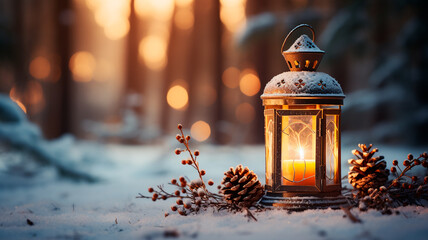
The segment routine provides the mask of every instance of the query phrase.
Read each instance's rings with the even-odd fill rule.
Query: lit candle
[[[304,151],[302,147],[299,147],[299,151],[300,159],[286,159],[282,160],[282,171],[283,177],[282,181],[283,185],[304,186],[311,186],[315,185],[315,159],[304,159]]]

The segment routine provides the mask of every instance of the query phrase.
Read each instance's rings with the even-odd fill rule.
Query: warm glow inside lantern
[[[337,81],[327,74],[315,71],[320,64],[324,51],[320,50],[307,35],[301,35],[287,51],[283,51],[284,45],[291,34],[297,29],[303,27],[309,28],[314,36],[313,28],[308,25],[302,24],[293,29],[284,41],[281,51],[290,70],[274,77],[266,86],[262,98],[264,107],[265,123],[266,159],[266,194],[260,203],[267,205],[296,209],[335,207],[346,204],[346,200],[341,196],[340,149],[340,120],[341,106],[345,97],[340,86]]]

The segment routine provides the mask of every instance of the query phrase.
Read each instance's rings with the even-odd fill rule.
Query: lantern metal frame
[[[270,161],[270,170],[266,169],[266,174],[270,172],[271,176],[266,175],[265,196],[261,199],[261,203],[266,206],[280,207],[295,210],[301,210],[313,208],[338,208],[349,203],[341,194],[341,138],[340,134],[341,112],[344,96],[338,84],[337,85],[340,94],[310,94],[306,93],[300,94],[279,94],[276,92],[266,92],[261,96],[265,110],[264,109],[265,122],[268,118],[273,119],[273,143],[270,150],[270,160],[266,155],[266,161]],[[283,175],[282,164],[282,152],[283,116],[311,116],[315,117],[315,160],[315,178],[314,185],[287,185],[282,182]],[[337,130],[337,157],[335,160],[337,164],[334,169],[334,182],[327,184],[326,164],[327,158],[327,126],[326,118],[331,115],[336,117],[335,122]],[[304,60],[302,56],[308,58],[312,54],[319,60],[316,65],[311,70],[301,66],[289,69],[293,72],[304,71],[315,71],[318,66],[324,52],[318,49],[317,52],[305,52],[301,55],[295,52],[288,52],[283,51],[285,43],[288,38],[297,28],[304,27],[310,27],[313,36],[311,40],[314,40],[314,31],[309,25],[303,24],[293,29],[287,36],[281,48],[281,52],[289,65],[296,59],[302,58],[300,61]],[[275,91],[285,90],[278,87]],[[265,167],[268,168],[267,162]]]

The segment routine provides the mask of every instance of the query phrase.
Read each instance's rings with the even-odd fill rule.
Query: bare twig
[[[354,215],[352,214],[350,210],[353,207],[341,207],[341,208],[352,222],[355,223],[361,223],[362,221]]]

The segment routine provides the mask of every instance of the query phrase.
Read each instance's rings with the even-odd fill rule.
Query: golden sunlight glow
[[[10,99],[14,101],[26,114],[27,112],[27,107],[23,104],[22,100],[25,100],[26,103],[31,106],[31,112],[36,113],[43,109],[45,105],[45,101],[43,93],[43,89],[40,83],[36,81],[33,80],[28,82],[24,92],[20,93],[17,92],[16,87],[12,87],[12,88],[9,93],[9,95]]]
[[[96,23],[103,28],[105,33],[106,37],[112,40],[116,40],[122,38],[128,34],[129,30],[129,20],[128,20],[130,13],[130,0],[86,0],[86,4],[88,8],[92,10],[94,14]]]
[[[51,71],[51,67],[50,63],[47,58],[40,56],[35,58],[30,62],[29,69],[30,74],[35,78],[39,79],[43,79],[49,76],[49,75]]]
[[[27,110],[25,106],[22,102],[18,100],[14,100],[14,101],[21,109],[26,115],[27,111]]]
[[[237,88],[239,85],[239,81],[240,73],[239,69],[238,69],[234,67],[229,67],[223,72],[222,76],[222,80],[224,85],[229,88]]]
[[[139,54],[142,59],[147,67],[152,70],[162,70],[166,66],[167,60],[167,43],[165,39],[159,36],[155,35],[149,35],[141,40],[139,44]]]
[[[87,82],[92,80],[94,73],[94,72],[96,65],[96,61],[94,57],[91,53],[83,51],[79,51],[79,52],[74,53],[70,59],[69,63],[69,67],[73,75],[73,79],[76,81],[81,82]]]
[[[192,28],[194,23],[194,17],[193,13],[192,8],[181,8],[177,10],[174,17],[174,22],[177,28],[184,30],[187,30]]]
[[[245,12],[246,0],[220,0],[220,18],[222,22],[225,26],[230,32],[235,32],[239,27],[245,23]]]
[[[238,105],[235,110],[235,116],[237,120],[241,123],[247,124],[252,122],[254,119],[255,115],[255,111],[254,107],[250,104],[245,102]]]
[[[14,87],[12,87],[9,93],[9,97],[14,101],[20,100],[19,99],[19,97],[16,92],[16,88]]]
[[[187,106],[188,100],[188,94],[187,90],[184,87],[177,85],[172,87],[168,90],[167,97],[167,101],[169,105],[173,108],[177,110],[185,110],[183,109]]]
[[[211,133],[211,130],[209,124],[204,121],[196,121],[191,127],[191,136],[196,140],[200,142],[202,142],[206,140],[210,137]]]
[[[242,72],[241,77],[239,84],[240,89],[242,93],[248,96],[253,96],[259,92],[261,86],[260,81],[255,71],[250,69],[247,69]]]

